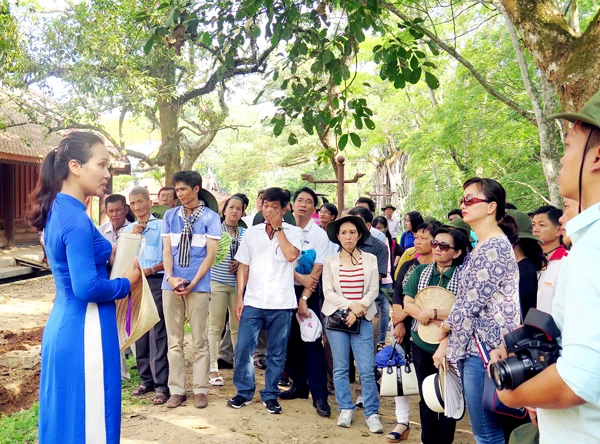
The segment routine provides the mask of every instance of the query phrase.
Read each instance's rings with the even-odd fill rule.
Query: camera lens
[[[515,388],[530,378],[530,368],[526,367],[525,363],[517,357],[511,357],[499,361],[491,366],[490,369],[491,376],[496,386],[499,390]]]

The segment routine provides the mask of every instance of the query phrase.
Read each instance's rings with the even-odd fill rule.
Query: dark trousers
[[[169,392],[168,386],[169,366],[167,356],[168,347],[167,342],[167,334],[164,320],[162,296],[161,283],[162,285],[162,275],[152,275],[147,277],[147,280],[157,308],[160,321],[135,343],[136,347],[136,358],[139,375],[141,379],[141,384],[150,387],[154,387],[156,391]]]
[[[435,374],[439,371],[433,364],[433,354],[426,351],[421,348],[413,342],[412,345],[412,352],[419,388],[420,399],[419,403],[420,417],[422,426],[421,441],[424,444],[450,444],[454,441],[454,437],[456,426],[456,420],[447,417],[442,413],[436,413],[429,409],[424,401],[422,391],[422,384],[424,379],[430,375]]]
[[[327,375],[324,348],[322,342],[322,337],[313,342],[302,342],[299,324],[295,315],[295,310],[292,318],[291,327],[287,350],[286,371],[296,387],[301,388],[308,386],[312,395],[313,400],[326,399],[328,395],[327,388]],[[318,288],[308,300],[308,308],[312,310],[315,314],[317,319],[321,320],[321,303]],[[298,301],[302,294],[303,286],[295,286],[296,297]]]

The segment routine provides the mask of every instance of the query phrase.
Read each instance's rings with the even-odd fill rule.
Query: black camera
[[[557,339],[562,334],[551,315],[533,308],[528,311],[523,326],[504,336],[504,341],[507,353],[516,355],[499,361],[490,366],[490,375],[499,390],[515,388],[539,373],[547,367],[557,361],[561,348],[558,344]]]

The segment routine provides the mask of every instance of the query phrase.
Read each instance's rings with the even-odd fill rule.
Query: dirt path
[[[222,372],[226,384],[221,388],[212,389],[209,395],[209,406],[202,410],[195,409],[191,400],[186,402],[184,406],[172,410],[159,406],[130,404],[123,410],[122,433],[122,444],[142,444],[154,442],[180,444],[184,442],[222,443],[226,442],[241,443],[386,443],[385,435],[371,435],[365,425],[363,411],[356,411],[351,429],[343,429],[336,426],[337,408],[334,397],[329,397],[333,412],[332,418],[322,418],[317,415],[309,400],[282,401],[283,414],[271,415],[266,412],[257,393],[252,404],[239,410],[232,409],[226,406],[226,400],[235,394],[231,370],[226,370]],[[15,338],[21,338],[26,342],[39,337],[38,328],[44,326],[52,306],[54,287],[52,276],[36,278],[0,286],[0,349],[15,347]],[[5,404],[0,403],[0,410],[10,413],[30,406],[37,398],[37,387],[39,383],[39,367],[28,371],[0,370],[0,387],[21,382],[27,382],[22,386],[31,388],[27,395],[5,400]],[[394,405],[393,399],[383,398],[381,404],[381,416],[387,434],[395,426]],[[411,399],[411,420],[412,430],[407,443],[420,443],[420,431],[417,397]],[[466,417],[458,425],[455,443],[460,444],[475,443]],[[258,390],[263,386],[264,371],[256,371]],[[191,386],[191,367],[188,362],[187,370],[188,386]],[[186,356],[191,356],[189,349],[190,338],[186,337]],[[144,397],[151,400],[151,393]]]

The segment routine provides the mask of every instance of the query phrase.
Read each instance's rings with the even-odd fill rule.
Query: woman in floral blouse
[[[465,182],[461,206],[464,220],[474,229],[479,242],[463,264],[454,306],[447,319],[442,323],[440,336],[444,337],[434,357],[435,366],[439,365],[444,358],[459,363],[461,369],[466,402],[473,431],[477,444],[505,444],[502,424],[497,417],[483,410],[482,397],[486,371],[474,338],[476,332],[488,351],[497,348],[505,335],[515,329],[520,324],[519,279],[518,267],[512,247],[504,232],[511,226],[517,227],[514,219],[505,213],[506,192],[496,180],[481,178],[473,178]]]

